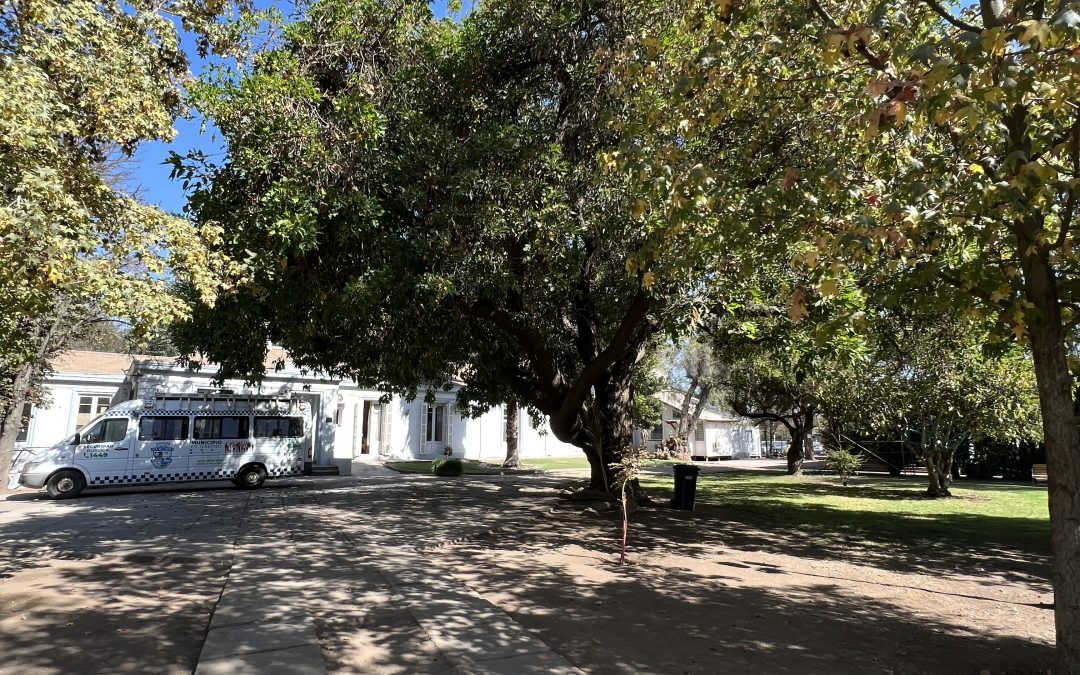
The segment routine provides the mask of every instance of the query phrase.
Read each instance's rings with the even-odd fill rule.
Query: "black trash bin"
[[[674,466],[674,496],[671,503],[672,507],[678,510],[694,510],[697,478],[700,468],[691,464],[679,464]]]

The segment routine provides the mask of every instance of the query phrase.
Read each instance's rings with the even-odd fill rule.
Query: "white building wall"
[[[128,398],[129,389],[120,377],[87,376],[76,380],[60,379],[49,381],[46,385],[46,395],[47,403],[33,408],[25,442],[19,444],[20,447],[49,447],[62,441],[76,431],[80,396],[108,396],[114,405]]]
[[[320,403],[315,413],[314,462],[338,464],[344,473],[354,460],[401,459],[432,459],[442,456],[442,443],[424,447],[428,451],[421,454],[421,428],[427,405],[422,398],[407,402],[397,396],[381,407],[385,419],[381,445],[375,432],[369,439],[370,453],[362,454],[363,415],[365,403],[380,404],[381,392],[359,388],[355,383],[320,379],[291,367],[267,374],[261,385],[250,386],[239,380],[228,380],[219,386],[211,383],[217,369],[211,366],[199,371],[187,371],[171,366],[141,364],[133,382],[124,374],[109,376],[68,373],[53,375],[46,382],[51,402],[34,410],[24,446],[51,446],[75,432],[79,396],[110,396],[114,404],[132,398],[163,394],[198,393],[199,389],[228,389],[237,394],[272,396],[299,395]],[[452,407],[451,435],[447,440],[456,457],[499,463],[505,458],[504,408],[499,405],[475,419],[464,418]],[[520,409],[519,446],[521,458],[580,457],[582,450],[555,437],[546,418],[535,425],[526,410]],[[760,433],[751,423],[741,422],[705,422],[705,442],[695,442],[695,455],[718,456],[732,456],[735,449],[732,442],[732,429],[750,429],[755,448],[760,446]],[[674,419],[675,408],[665,404],[663,434],[665,439],[674,432],[668,421]],[[454,406],[456,392],[436,392],[436,404]],[[648,438],[648,430],[635,431],[635,445]],[[658,442],[646,441],[652,447]]]

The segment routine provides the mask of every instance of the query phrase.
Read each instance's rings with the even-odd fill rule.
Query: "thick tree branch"
[[[986,29],[993,28],[999,26],[1001,23],[997,13],[994,8],[995,0],[980,0],[980,10],[983,22]]]
[[[866,60],[868,64],[874,69],[878,71],[886,71],[888,67],[887,62],[883,60],[878,56],[869,51],[866,44],[861,41],[857,44],[856,49]],[[839,30],[839,25],[821,4],[819,0],[810,0],[812,9],[832,31]]]
[[[566,393],[562,406],[557,415],[560,424],[568,428],[570,420],[576,418],[581,408],[594,386],[604,375],[608,368],[629,352],[633,352],[636,360],[639,350],[639,343],[644,341],[641,326],[653,304],[653,300],[640,288],[624,315],[607,348],[591,362],[587,364]]]
[[[537,376],[537,383],[546,396],[555,401],[564,385],[564,378],[556,366],[553,358],[539,334],[527,326],[523,325],[511,314],[497,307],[489,300],[481,300],[474,303],[458,302],[458,308],[466,315],[489,321],[513,338],[523,350]]]
[[[972,24],[966,22],[952,15],[936,0],[922,0],[934,13],[952,25],[962,30],[975,33],[981,33],[982,29]]]

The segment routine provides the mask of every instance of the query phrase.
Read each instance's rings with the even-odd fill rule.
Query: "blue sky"
[[[220,140],[215,137],[214,130],[209,125],[204,135],[200,130],[204,120],[196,119],[179,119],[174,125],[178,133],[171,143],[156,142],[144,144],[136,153],[129,188],[138,191],[142,201],[160,206],[170,212],[181,212],[184,206],[185,196],[180,183],[169,179],[170,167],[163,164],[171,151],[184,154],[192,150],[200,150],[209,155],[219,155],[223,152]],[[184,44],[192,60],[191,71],[198,76],[207,63],[195,55],[193,36],[185,35]],[[440,18],[447,16],[447,0],[435,0],[430,4],[436,16]],[[291,7],[291,3],[270,1],[256,3],[262,7],[275,4],[282,8]]]

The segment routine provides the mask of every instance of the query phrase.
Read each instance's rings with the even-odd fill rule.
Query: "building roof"
[[[55,373],[78,373],[98,375],[122,375],[127,372],[135,358],[155,358],[108,352],[98,352],[78,350],[72,350],[61,354],[54,358],[51,363],[52,368]]]
[[[59,374],[70,373],[77,373],[95,375],[123,375],[129,371],[134,363],[163,367],[170,367],[176,364],[176,357],[154,355],[132,354],[78,350],[71,350],[61,354],[52,360],[51,365],[54,372]],[[282,348],[272,348],[268,351],[264,364],[267,369],[273,369],[279,359],[288,359],[288,353]]]
[[[725,422],[742,421],[741,417],[730,411],[723,410],[711,404],[706,404],[701,413],[699,420],[707,422]],[[656,395],[662,402],[676,410],[680,410],[683,400],[684,392],[673,390],[665,390]]]

